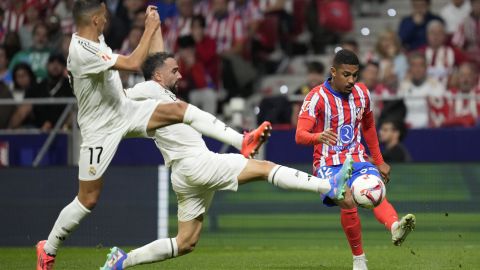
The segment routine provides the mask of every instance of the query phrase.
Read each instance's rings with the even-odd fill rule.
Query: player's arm
[[[158,14],[155,10],[148,12],[146,18],[145,25],[145,29],[139,43],[134,51],[130,55],[126,56],[119,55],[113,68],[118,70],[137,71],[139,70],[143,62],[147,56],[150,49],[153,38],[159,27],[160,22]]]
[[[163,36],[161,26],[161,18],[159,18],[160,22],[160,26],[155,32],[153,36],[151,44],[149,50],[149,54],[160,53],[158,52],[163,52],[165,51],[164,44]],[[150,5],[147,9],[147,14],[151,11],[157,12],[158,13],[156,6],[152,6]]]
[[[368,110],[364,115],[362,119],[362,132],[364,136],[365,141],[369,149],[373,162],[378,168],[386,184],[389,181],[390,167],[383,159],[380,149],[376,130],[373,113],[372,111]]]
[[[329,145],[335,145],[337,140],[337,134],[330,128],[320,133],[312,132],[315,125],[315,121],[309,118],[299,117],[298,119],[296,132],[295,139],[297,144],[308,145],[314,145],[323,143]]]

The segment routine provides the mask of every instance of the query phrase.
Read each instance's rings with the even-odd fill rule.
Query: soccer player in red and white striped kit
[[[331,69],[331,76],[322,84],[312,89],[306,97],[298,117],[298,123],[296,133],[296,143],[307,145],[314,145],[313,162],[314,174],[323,177],[336,173],[346,158],[347,154],[351,154],[354,160],[353,175],[347,184],[349,188],[357,178],[361,181],[361,175],[372,174],[382,178],[386,184],[389,180],[390,166],[384,161],[380,151],[371,105],[370,92],[363,83],[356,83],[359,75],[359,61],[357,56],[349,50],[340,50],[335,55]],[[367,261],[363,250],[361,238],[361,225],[356,206],[348,187],[345,200],[341,201],[334,201],[322,196],[323,203],[329,206],[338,205],[341,209],[341,223],[352,251],[353,257],[353,269],[367,269]],[[399,220],[396,211],[386,198],[373,211],[376,219],[392,233],[392,240],[395,245],[401,245],[410,231],[414,230],[415,222],[415,215],[408,214]],[[370,163],[364,147],[361,142],[362,134],[369,149],[374,164]]]

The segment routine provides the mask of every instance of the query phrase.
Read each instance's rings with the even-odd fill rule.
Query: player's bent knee
[[[193,252],[198,242],[198,239],[191,239],[178,242],[178,237],[177,239],[178,251],[180,255],[182,255],[187,254]]]

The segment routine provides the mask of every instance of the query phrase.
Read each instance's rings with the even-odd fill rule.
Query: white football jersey
[[[98,43],[83,38],[74,33],[70,44],[67,62],[67,68],[69,72],[69,76],[78,104],[78,121],[82,135],[99,133],[101,131],[114,131],[116,126],[116,120],[122,119],[122,105],[123,101],[127,100],[124,94],[121,80],[118,71],[111,69],[117,61],[118,54],[114,54],[105,42],[103,35],[99,37],[100,42]]]
[[[209,151],[200,133],[188,125],[181,123],[164,127],[156,130],[154,139],[157,146],[160,150],[167,166],[171,166],[172,161],[188,157],[197,156],[200,152]],[[131,99],[136,100],[154,99],[163,103],[175,102],[177,99],[176,95],[170,91],[164,88],[156,82],[152,81],[141,82],[137,84],[132,88],[126,90],[126,96]]]

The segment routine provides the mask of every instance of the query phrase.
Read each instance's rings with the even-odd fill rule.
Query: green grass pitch
[[[221,230],[212,234],[205,230],[195,251],[191,254],[165,262],[137,267],[132,269],[206,269],[303,269],[351,269],[352,263],[351,254],[339,223],[338,214],[314,214],[285,215],[225,215],[220,217],[219,222]],[[417,213],[417,228],[400,248],[391,245],[390,236],[368,211],[361,210],[364,248],[367,254],[369,269],[480,269],[480,213]],[[96,269],[103,264],[108,251],[106,247],[79,248],[65,247],[60,252],[57,259],[56,270],[82,269]],[[0,269],[7,270],[35,269],[35,248],[16,248],[0,247]],[[172,218],[171,225],[174,233],[175,222]],[[133,247],[121,247],[128,250]]]

